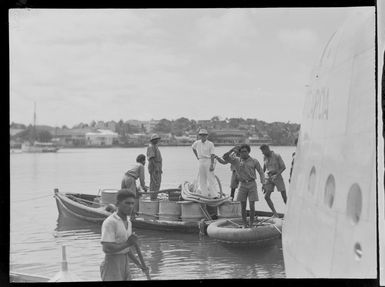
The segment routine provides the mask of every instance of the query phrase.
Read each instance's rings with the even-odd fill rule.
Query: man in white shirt
[[[100,267],[101,277],[103,281],[120,281],[131,280],[129,265],[129,259],[131,259],[138,267],[147,272],[148,272],[148,268],[142,265],[131,251],[130,246],[137,244],[137,236],[132,233],[132,226],[129,217],[134,207],[135,201],[135,193],[125,190],[119,190],[117,197],[117,211],[115,212],[105,219],[102,225],[101,238],[101,242],[105,256],[104,260]]]
[[[201,128],[199,132],[200,139],[194,142],[192,146],[193,151],[199,162],[199,169],[197,181],[197,193],[201,194],[208,197],[213,198],[218,197],[218,192],[216,188],[216,181],[214,173],[214,157],[215,159],[214,150],[214,144],[210,141],[207,140],[208,134],[207,130]]]

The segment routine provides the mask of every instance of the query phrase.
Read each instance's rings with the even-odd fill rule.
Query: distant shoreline
[[[143,148],[147,147],[147,143],[143,145],[122,145],[102,146],[69,146],[59,147],[59,149],[97,149],[95,148],[102,149],[125,148]],[[159,147],[182,147],[191,146],[191,144],[172,144],[168,145],[159,145]],[[232,147],[236,145],[236,144],[213,144],[217,147],[224,146]],[[260,144],[248,144],[253,147],[262,145]],[[21,148],[12,148],[11,146],[10,150],[21,150]],[[294,147],[296,145],[277,145],[279,146],[292,146]],[[277,146],[273,144],[272,144],[267,144],[270,146]]]

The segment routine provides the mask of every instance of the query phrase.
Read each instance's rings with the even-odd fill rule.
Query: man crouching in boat
[[[130,169],[126,172],[122,180],[121,185],[121,189],[124,189],[133,192],[136,196],[136,200],[135,207],[131,216],[133,220],[135,216],[135,212],[137,212],[139,203],[138,201],[139,199],[139,195],[137,191],[136,181],[139,177],[140,185],[145,192],[149,189],[145,185],[145,174],[144,167],[146,160],[146,156],[142,154],[141,154],[137,156],[136,160],[136,164]]]
[[[200,140],[195,141],[192,145],[192,148],[195,155],[199,162],[199,169],[197,181],[197,192],[205,196],[213,198],[218,197],[216,186],[216,181],[214,171],[214,160],[215,156],[214,151],[214,145],[211,141],[207,140],[208,134],[207,130],[203,129],[200,129],[198,135],[200,136]]]
[[[237,172],[239,178],[240,184],[236,200],[241,202],[241,211],[243,222],[245,227],[248,227],[246,213],[246,206],[247,198],[249,199],[250,213],[250,227],[252,227],[254,222],[255,210],[255,201],[258,201],[258,197],[256,179],[256,169],[260,176],[260,181],[263,187],[265,181],[264,174],[260,164],[258,160],[253,158],[249,154],[251,150],[249,144],[242,144],[239,149],[240,158],[234,157],[230,157],[230,154],[236,152],[236,148],[233,148],[229,151],[223,155],[223,159],[233,164]]]
[[[119,190],[117,194],[117,211],[115,212],[105,219],[102,225],[101,236],[101,242],[105,256],[104,260],[100,266],[101,278],[104,281],[118,281],[131,280],[131,277],[129,267],[129,262],[130,258],[139,268],[147,272],[147,267],[143,267],[130,250],[130,246],[137,244],[138,237],[132,232],[131,220],[130,222],[129,216],[134,208],[135,200],[135,192],[124,190]]]

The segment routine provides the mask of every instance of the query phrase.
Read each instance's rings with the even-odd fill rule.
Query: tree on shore
[[[168,133],[170,133],[172,130],[172,122],[170,120],[164,119],[162,119],[155,125],[154,130],[155,132]]]

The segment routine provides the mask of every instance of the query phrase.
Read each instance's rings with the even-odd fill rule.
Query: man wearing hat
[[[162,166],[162,158],[157,144],[158,144],[160,140],[160,136],[157,134],[153,134],[150,139],[150,143],[147,149],[147,156],[149,164],[148,165],[148,169],[150,176],[150,191],[159,191],[160,189],[161,182]],[[151,200],[153,200],[157,199],[157,194],[151,194],[150,196]]]
[[[207,140],[208,134],[207,129],[200,129],[198,133],[200,139],[194,142],[192,146],[193,151],[199,162],[199,171],[197,181],[197,192],[203,195],[213,198],[218,196],[216,188],[216,181],[214,173],[214,160],[215,156],[214,151],[214,145],[211,141]]]

